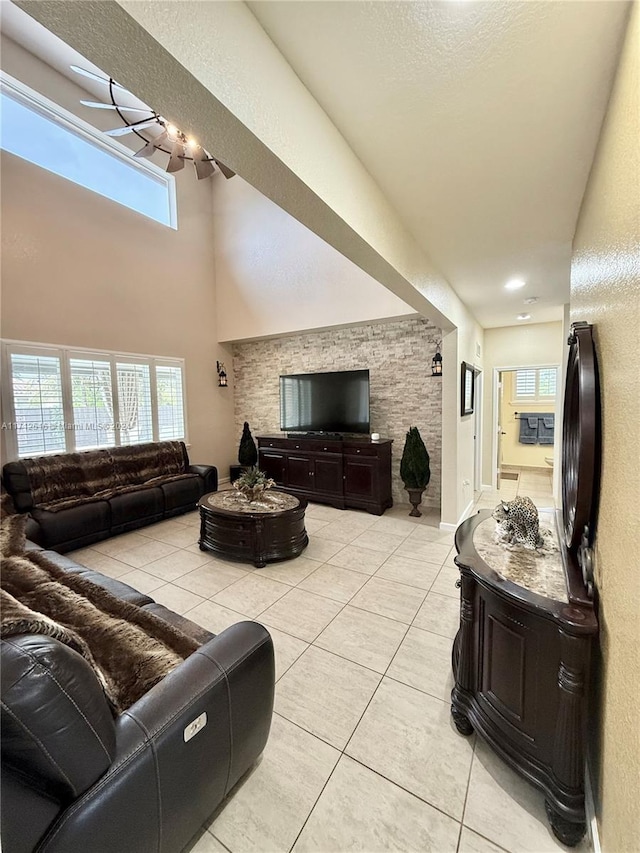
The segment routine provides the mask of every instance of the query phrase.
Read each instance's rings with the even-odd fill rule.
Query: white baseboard
[[[496,490],[494,486],[490,484],[481,484],[481,487],[480,487],[482,491],[491,491]]]
[[[227,477],[223,477],[219,478],[218,483],[221,484],[225,484],[230,483],[230,478],[228,475]]]
[[[468,516],[473,507],[475,501],[471,500],[461,515],[456,524],[440,522],[439,527],[440,530],[448,532],[455,532],[457,528]]]
[[[593,795],[592,778],[588,761],[585,764],[585,807],[587,831],[594,853],[602,853],[602,849],[600,844],[598,826],[595,811],[595,803]]]

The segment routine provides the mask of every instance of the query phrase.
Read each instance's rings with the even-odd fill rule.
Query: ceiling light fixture
[[[539,300],[539,298],[535,296],[524,299],[524,304],[536,304]]]
[[[127,95],[134,98],[133,94],[111,78],[103,77],[74,65],[70,65],[73,71],[92,80],[108,85],[111,104],[84,100],[80,102],[85,106],[97,109],[116,111],[124,126],[105,131],[106,135],[115,137],[133,133],[143,141],[145,145],[132,155],[137,158],[151,157],[157,150],[170,155],[166,172],[175,172],[183,169],[186,159],[193,162],[198,180],[210,177],[215,172],[214,163],[228,180],[236,174],[211,155],[194,140],[147,105],[133,107],[118,103],[116,96],[120,99]],[[142,116],[136,120],[130,120],[125,113],[133,114],[131,118]],[[141,130],[146,130],[146,135],[141,134]]]
[[[516,290],[521,288],[525,286],[526,282],[522,279],[515,278],[510,280],[504,285],[505,289],[510,290]]]
[[[527,313],[525,313],[517,315],[517,319],[520,321],[528,320],[531,319],[531,315]]]

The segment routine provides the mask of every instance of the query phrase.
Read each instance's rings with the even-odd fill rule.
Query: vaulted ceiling
[[[571,243],[610,90],[629,6],[621,2],[340,2],[294,2],[261,0],[248,4],[265,30],[385,193],[405,223],[479,321],[486,327],[513,325],[519,312],[528,311],[534,323],[560,318],[562,304],[568,301]],[[526,287],[512,293],[504,290],[505,283],[515,277],[525,279]],[[530,296],[540,299],[535,305],[523,304]]]

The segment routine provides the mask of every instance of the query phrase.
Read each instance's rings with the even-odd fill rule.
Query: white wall
[[[493,456],[494,422],[494,372],[496,368],[509,368],[533,366],[562,365],[565,345],[562,322],[553,323],[533,324],[505,327],[485,330],[484,337],[483,440],[483,450],[482,481],[486,486],[494,483],[495,460]],[[556,406],[556,432],[561,431],[560,395],[558,395]],[[555,467],[558,468],[560,443],[556,442],[554,449]],[[565,380],[561,376],[560,384]]]
[[[638,331],[640,302],[640,3],[633,3],[625,44],[576,230],[571,272],[571,320],[593,323],[601,389],[602,417],[602,458],[599,509],[594,547],[599,635],[593,651],[592,686],[588,740],[602,850],[609,853],[638,850],[640,836],[640,811],[638,807],[638,781],[640,777],[640,705],[638,701],[640,666],[638,575],[638,510],[640,495],[640,457],[638,446],[640,415],[640,349]]]
[[[250,339],[320,328],[415,315],[413,309],[237,175],[229,181],[218,181],[214,186],[214,249],[216,268],[216,293],[219,336],[224,341]]]

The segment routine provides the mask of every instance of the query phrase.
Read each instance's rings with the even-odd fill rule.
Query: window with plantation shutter
[[[538,372],[538,396],[542,398],[545,397],[555,397],[556,393],[557,372],[556,369],[540,369]]]
[[[185,430],[184,423],[182,373],[180,368],[167,365],[156,365],[156,384],[158,419],[158,433],[160,440],[180,439],[184,437]]]
[[[186,439],[184,395],[184,363],[181,359],[113,353],[103,351],[87,352],[66,348],[6,341],[2,344],[3,358],[2,389],[3,421],[8,459],[44,454],[173,439]]]
[[[55,356],[39,355],[24,353],[12,353],[10,376],[13,405],[13,417],[10,426],[16,442],[18,455],[25,456],[66,451],[66,442],[64,424],[61,360]]]
[[[516,396],[518,399],[535,398],[536,394],[536,370],[518,370],[516,373]]]
[[[525,369],[516,371],[515,388],[515,399],[521,401],[552,400],[556,395],[557,372],[556,368],[542,368],[538,369]]]
[[[81,450],[115,445],[115,423],[112,392],[111,369],[109,361],[77,358],[69,358],[69,364],[71,383],[74,433],[75,437],[75,450]]]
[[[134,444],[153,440],[153,422],[150,381],[150,369],[148,364],[124,363],[116,364],[117,374],[120,433],[121,444]]]

